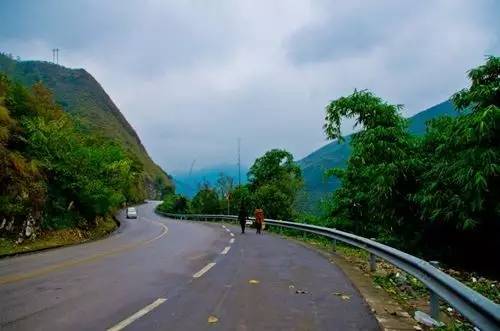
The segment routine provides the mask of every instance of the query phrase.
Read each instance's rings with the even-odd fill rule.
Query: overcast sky
[[[0,51],[12,53],[24,59],[51,60],[51,48],[60,47],[60,62],[65,66],[86,69],[99,81],[138,133],[153,159],[169,172],[187,170],[195,158],[197,167],[236,162],[237,138],[242,138],[242,160],[246,165],[267,150],[278,147],[290,150],[298,160],[327,142],[322,130],[325,105],[333,99],[359,89],[368,88],[391,103],[405,104],[404,115],[409,116],[446,99],[455,91],[466,86],[465,71],[483,62],[485,54],[500,54],[500,0],[335,1],[331,0],[237,1],[178,0],[174,1],[32,0],[1,0],[0,5]],[[346,125],[346,134],[353,128]]]

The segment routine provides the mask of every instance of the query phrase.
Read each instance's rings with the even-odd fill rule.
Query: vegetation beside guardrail
[[[369,239],[334,229],[307,224],[268,219],[265,219],[266,224],[274,226],[306,232],[329,238],[334,244],[339,241],[367,251],[369,255],[370,270],[375,272],[377,259],[380,258],[413,276],[424,284],[428,288],[430,295],[431,315],[435,320],[439,320],[439,300],[443,300],[459,312],[474,325],[481,330],[500,330],[500,306],[437,268],[431,263],[388,246]],[[202,220],[214,220],[237,221],[237,216],[229,215],[175,214],[157,212],[165,216],[179,219]]]

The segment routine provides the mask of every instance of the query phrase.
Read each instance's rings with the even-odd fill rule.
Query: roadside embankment
[[[270,231],[289,238],[320,251],[333,263],[340,267],[358,289],[372,309],[380,324],[383,329],[398,330],[415,329],[413,330],[426,329],[424,325],[419,325],[413,318],[415,311],[422,311],[427,312],[429,308],[429,293],[424,284],[414,277],[386,262],[378,260],[376,272],[370,272],[368,261],[369,256],[367,252],[338,242],[334,248],[330,239],[292,230],[288,230],[270,227]],[[473,273],[455,270],[444,266],[440,269],[496,303],[500,303],[500,284],[498,280],[490,279]],[[441,318],[446,325],[438,329],[455,331],[474,330],[473,326],[452,308],[445,303],[441,301]]]
[[[65,246],[77,244],[99,239],[103,238],[113,232],[119,225],[118,221],[111,216],[96,219],[96,227],[89,229],[83,229],[73,228],[57,230],[47,230],[43,231],[37,235],[36,239],[29,239],[20,244],[16,244],[15,239],[7,238],[0,238],[0,258],[13,255],[38,251]]]

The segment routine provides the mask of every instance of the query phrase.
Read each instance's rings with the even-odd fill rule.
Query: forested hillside
[[[55,102],[65,111],[73,115],[86,127],[97,134],[108,138],[122,145],[130,158],[137,158],[138,162],[144,169],[144,178],[149,197],[158,197],[163,189],[172,185],[170,177],[157,165],[150,158],[135,131],[97,81],[84,69],[70,69],[53,63],[37,61],[17,61],[6,55],[0,53],[0,73],[4,73],[11,79],[19,82],[24,86],[29,87],[36,83],[41,82],[54,93]]]
[[[332,168],[341,167],[345,167],[351,152],[350,142],[352,135],[348,135],[343,142],[334,141],[313,152],[304,158],[298,161],[299,166],[301,167],[304,179],[304,187],[298,201],[300,209],[311,212],[319,212],[321,199],[325,198],[327,194],[331,193],[340,186],[340,180],[335,177],[325,177],[325,171]],[[453,105],[451,101],[446,101],[423,111],[409,118],[409,130],[411,133],[421,135],[425,133],[426,127],[426,122],[435,118],[442,116],[456,116],[458,113]]]
[[[20,244],[26,238],[30,238],[46,230],[55,230],[69,228],[92,229],[98,225],[99,219],[105,219],[114,211],[125,203],[141,202],[146,196],[143,167],[120,143],[97,134],[76,121],[55,102],[51,92],[40,81],[28,89],[0,73],[0,239],[8,239],[2,243],[15,240]]]

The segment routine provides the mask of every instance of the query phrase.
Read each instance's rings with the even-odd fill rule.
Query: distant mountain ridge
[[[329,169],[336,167],[345,167],[351,151],[350,142],[352,135],[345,136],[345,141],[339,144],[335,141],[327,144],[297,162],[301,168],[304,179],[304,186],[303,193],[299,199],[298,206],[301,210],[312,212],[318,211],[318,205],[321,199],[329,193],[333,192],[340,184],[339,179],[334,177],[324,178],[324,172]],[[425,110],[409,118],[409,131],[414,134],[421,135],[425,133],[426,129],[426,122],[434,118],[442,116],[456,116],[457,112],[452,103],[448,100]]]
[[[238,165],[225,164],[199,169],[194,169],[191,171],[173,173],[174,183],[175,181],[176,193],[192,198],[199,191],[199,186],[206,182],[215,187],[218,178],[221,173],[225,175],[233,178],[233,182],[235,186],[238,184]],[[242,184],[247,183],[247,177],[248,167],[242,166],[241,169],[241,178]]]
[[[0,53],[0,72],[4,73],[10,78],[28,86],[40,81],[54,93],[55,100],[68,112],[77,116],[81,122],[92,130],[119,143],[140,161],[144,168],[149,191],[153,197],[156,183],[160,181],[168,185],[172,185],[170,176],[152,161],[136,132],[117,107],[99,83],[95,80],[93,76],[83,69],[71,69],[53,63],[40,61],[17,61],[6,55]]]

